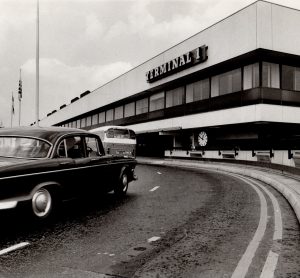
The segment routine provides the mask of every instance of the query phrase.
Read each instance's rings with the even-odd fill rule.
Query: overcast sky
[[[40,119],[44,118],[48,113],[64,104],[69,104],[71,99],[79,95],[86,90],[93,90],[174,45],[255,1],[249,0],[146,0],[40,0]],[[12,92],[15,99],[15,113],[13,119],[13,126],[18,125],[19,102],[17,96],[20,67],[22,71],[23,91],[21,118],[21,125],[28,125],[35,121],[35,71],[36,27],[36,0],[0,0],[0,121],[5,126],[10,126],[11,102]],[[272,2],[295,8],[300,9],[300,0],[272,0]]]

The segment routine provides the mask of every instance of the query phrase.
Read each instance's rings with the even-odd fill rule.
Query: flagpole
[[[36,28],[36,126],[39,126],[39,0],[37,0],[37,9]]]
[[[19,127],[21,124],[21,100],[19,100]]]
[[[11,102],[12,100],[11,111],[11,121],[10,126],[12,127],[13,120],[14,108],[14,102],[13,91],[12,93],[12,97]]]
[[[19,87],[18,95],[19,105],[19,127],[21,124],[21,107],[22,91],[22,87],[21,74],[21,70],[20,68],[20,72]]]

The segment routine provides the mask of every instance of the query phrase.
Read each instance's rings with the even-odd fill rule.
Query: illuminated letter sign
[[[146,80],[150,83],[163,78],[176,72],[180,71],[184,69],[206,61],[208,58],[207,52],[208,48],[208,46],[204,45],[202,46],[197,48],[171,60],[157,67],[146,72]]]

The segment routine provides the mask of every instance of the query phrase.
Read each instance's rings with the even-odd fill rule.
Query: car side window
[[[65,139],[61,141],[58,147],[57,152],[58,157],[65,158],[67,157],[66,152],[66,141]]]
[[[82,138],[79,136],[71,136],[66,138],[65,137],[66,153],[67,157],[75,159],[78,158],[84,158],[85,156],[85,155]]]
[[[89,157],[96,157],[101,156],[100,150],[99,149],[98,140],[94,137],[85,137],[86,145],[87,149],[87,153]]]

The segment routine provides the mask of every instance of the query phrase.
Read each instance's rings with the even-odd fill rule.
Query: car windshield
[[[49,151],[51,146],[50,144],[44,141],[34,138],[20,137],[16,137],[9,136],[5,137],[0,137],[0,156],[4,157],[27,158],[43,158],[47,157]]]

